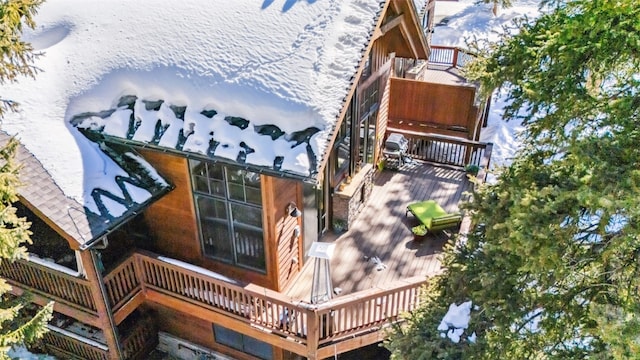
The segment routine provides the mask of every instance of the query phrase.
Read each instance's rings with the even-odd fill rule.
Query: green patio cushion
[[[429,229],[431,229],[431,225],[432,219],[442,216],[449,215],[436,201],[432,200],[427,200],[407,205],[407,211],[411,212],[415,217]]]
[[[462,219],[462,215],[459,213],[448,214],[435,200],[427,200],[407,205],[407,212],[411,212],[415,217],[431,231],[444,229],[458,225]]]
[[[431,223],[429,229],[434,231],[436,230],[440,230],[456,226],[461,222],[462,218],[461,214],[456,213],[454,214],[450,214],[438,217],[431,219]]]

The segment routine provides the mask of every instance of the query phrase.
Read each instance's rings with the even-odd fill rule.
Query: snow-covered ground
[[[19,360],[56,360],[56,358],[52,356],[48,355],[38,354],[34,354],[30,352],[24,347],[16,347],[9,350],[8,354],[9,358]]]
[[[526,0],[516,1],[513,7],[499,10],[498,16],[493,16],[491,4],[476,4],[476,0],[461,0],[457,2],[447,1],[437,1],[435,9],[436,25],[434,29],[432,44],[454,46],[466,48],[467,41],[473,40],[474,37],[481,39],[496,40],[498,31],[511,22],[517,17],[525,15],[533,18],[539,14],[538,7],[540,1],[532,0]],[[493,143],[492,166],[507,165],[520,145],[516,135],[523,129],[521,123],[517,121],[506,122],[502,120],[503,107],[507,104],[504,91],[494,95],[488,120],[488,126],[482,130],[480,141]]]

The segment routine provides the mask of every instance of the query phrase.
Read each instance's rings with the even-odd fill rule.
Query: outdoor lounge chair
[[[408,205],[405,216],[410,212],[419,220],[421,224],[424,224],[429,231],[443,230],[449,228],[457,226],[461,223],[462,217],[461,213],[447,213],[435,200],[426,200]]]

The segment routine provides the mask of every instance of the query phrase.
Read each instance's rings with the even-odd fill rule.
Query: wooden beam
[[[144,291],[140,291],[130,299],[121,307],[113,314],[114,322],[117,324],[119,324],[125,319],[145,301]]]
[[[406,22],[405,21],[401,21],[399,25],[401,33],[402,33],[414,57],[415,58],[419,58],[418,48],[412,38],[410,33]]]
[[[404,22],[404,15],[401,13],[381,26],[380,30],[383,36],[385,34],[388,32],[399,25]]]
[[[100,319],[100,327],[105,338],[105,341],[109,349],[109,360],[116,360],[123,359],[124,355],[118,337],[116,325],[110,312],[111,310],[106,300],[106,295],[104,289],[102,276],[98,273],[96,263],[96,256],[92,250],[80,251],[80,255],[85,268],[86,276],[89,281],[91,293]]]
[[[358,336],[341,341],[322,347],[317,351],[317,359],[321,359],[332,358],[336,355],[353,350],[382,341],[385,337],[385,329],[380,329],[376,331],[365,335]]]
[[[303,344],[294,341],[273,333],[267,330],[263,330],[244,322],[222,314],[165,294],[159,292],[147,287],[146,294],[147,300],[190,315],[222,326],[249,336],[275,346],[297,354],[303,356],[307,356],[307,347]]]
[[[71,306],[59,301],[54,301],[54,311],[73,318],[89,325],[96,327],[100,327],[100,319],[95,315],[81,310],[76,307]],[[45,305],[52,301],[52,299],[41,295],[32,291],[26,290],[11,282],[11,293],[17,296],[21,296],[26,292],[28,292],[30,297],[30,301],[41,306]]]

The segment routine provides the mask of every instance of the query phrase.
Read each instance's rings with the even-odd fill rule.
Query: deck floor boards
[[[331,263],[332,286],[342,288],[342,295],[372,288],[384,288],[393,282],[413,276],[427,276],[440,271],[439,255],[443,246],[452,234],[450,230],[434,232],[421,241],[415,241],[410,228],[418,224],[411,214],[405,215],[407,205],[413,202],[429,199],[436,200],[448,212],[458,211],[459,202],[471,185],[463,171],[444,166],[442,167],[417,161],[402,166],[397,170],[385,170],[377,175],[372,193],[366,205],[348,231],[340,235],[326,234],[321,241],[336,243],[336,247]],[[294,299],[309,301],[314,264],[311,258],[304,266],[302,272],[285,293]],[[376,270],[376,264],[370,260],[376,255],[387,268],[382,270]]]

